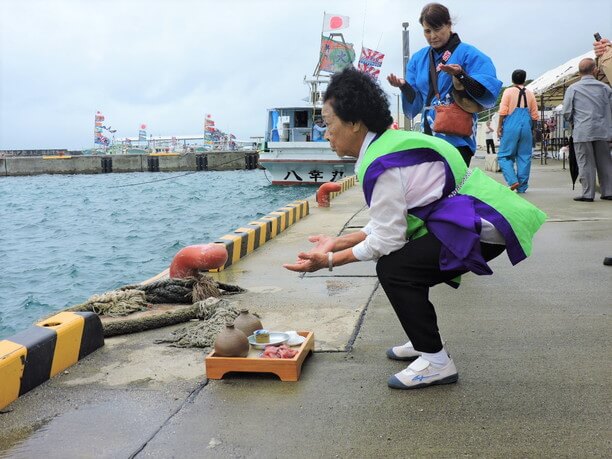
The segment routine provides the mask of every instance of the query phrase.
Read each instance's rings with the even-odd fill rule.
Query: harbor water
[[[0,178],[0,340],[23,330],[42,317],[69,306],[83,302],[92,295],[102,293],[130,283],[140,282],[157,274],[167,268],[178,251],[185,246],[210,242],[297,199],[305,199],[316,191],[315,187],[301,186],[283,187],[271,186],[264,170],[219,172],[99,174],[95,175],[50,175]]]

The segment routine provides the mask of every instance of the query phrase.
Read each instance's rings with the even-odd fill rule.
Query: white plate
[[[255,339],[255,335],[250,335],[248,338],[250,345],[257,349],[264,349],[265,347],[270,345],[277,346],[287,342],[289,339],[289,335],[285,333],[275,332],[269,332],[270,341],[266,343],[257,343]]]
[[[306,337],[299,335],[297,337],[293,337],[293,338],[290,337],[287,343],[290,346],[294,346],[301,345],[306,339]]]

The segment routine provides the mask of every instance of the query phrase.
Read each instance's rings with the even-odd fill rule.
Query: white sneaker
[[[415,350],[411,342],[409,342],[403,345],[393,347],[388,349],[386,352],[387,357],[394,360],[407,361],[412,361],[421,356],[421,352]]]
[[[455,383],[458,379],[458,373],[452,358],[444,367],[438,368],[422,357],[419,357],[406,368],[388,379],[388,386],[395,389],[412,389],[421,388],[433,385]]]

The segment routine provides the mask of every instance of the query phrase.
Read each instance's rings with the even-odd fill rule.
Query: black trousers
[[[486,139],[486,143],[487,153],[488,155],[490,152],[489,150],[491,149],[491,153],[494,154],[495,154],[495,149],[494,140],[492,139]]]
[[[469,166],[474,153],[468,146],[462,146],[460,147],[456,147],[459,151],[468,168]],[[426,118],[424,123],[424,133],[427,135],[433,135],[431,128],[428,123]]]
[[[450,271],[441,271],[439,267],[441,244],[437,238],[430,233],[406,244],[402,249],[380,258],[376,266],[378,278],[406,333],[416,350],[428,353],[434,353],[439,351],[443,348],[437,324],[437,317],[433,305],[429,300],[429,289],[434,285],[448,281],[467,272],[458,270]],[[481,243],[481,252],[485,260],[489,261],[501,254],[505,249],[504,245]]]
[[[468,146],[462,146],[460,147],[456,147],[459,151],[467,166],[469,167],[470,165],[471,160],[474,154],[474,150],[473,152]]]

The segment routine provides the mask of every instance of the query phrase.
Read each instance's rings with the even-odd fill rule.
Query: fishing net
[[[155,343],[169,343],[169,346],[185,348],[190,347],[204,348],[208,352],[213,347],[215,339],[228,322],[232,323],[239,313],[239,309],[235,307],[227,300],[211,297],[193,304],[198,307],[197,317],[200,321],[177,329],[164,338],[156,340]]]

